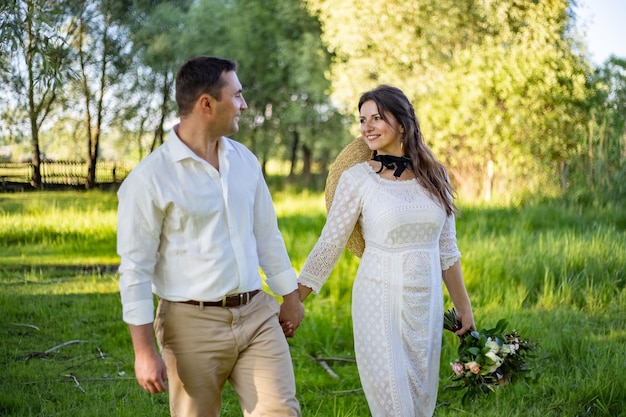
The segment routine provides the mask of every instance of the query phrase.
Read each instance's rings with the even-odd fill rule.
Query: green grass
[[[537,364],[542,376],[536,385],[510,385],[468,406],[461,405],[460,393],[445,389],[450,373],[448,364],[455,356],[457,342],[452,334],[444,334],[439,400],[435,416],[626,416],[626,318],[626,214],[622,208],[587,210],[557,202],[543,202],[524,207],[484,207],[464,205],[457,226],[464,273],[479,327],[490,327],[503,317],[524,335],[541,343]],[[0,384],[0,416],[168,416],[167,395],[149,396],[139,388],[133,377],[133,354],[126,325],[122,322],[115,267],[118,261],[115,251],[116,198],[113,193],[94,191],[0,194],[0,338],[0,364],[4,372]],[[303,415],[325,417],[369,416],[354,362],[350,310],[351,284],[359,261],[346,251],[320,295],[310,297],[306,303],[307,315],[295,338],[290,341]],[[315,193],[280,193],[274,195],[280,225],[295,269],[302,266],[326,219],[322,195]],[[241,416],[233,391],[225,390],[223,416]],[[323,358],[337,377],[332,376],[313,358]]]

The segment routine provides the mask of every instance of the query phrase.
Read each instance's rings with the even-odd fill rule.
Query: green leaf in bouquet
[[[508,321],[505,319],[500,319],[496,325],[494,332],[496,334],[504,334],[505,330],[508,325]]]
[[[470,348],[466,350],[472,354],[472,355],[477,356],[479,355],[481,351],[480,348],[476,347],[470,347]]]

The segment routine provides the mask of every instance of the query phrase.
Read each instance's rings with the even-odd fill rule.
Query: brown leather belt
[[[225,296],[219,301],[195,301],[197,300],[180,301],[180,303],[187,304],[196,305],[202,307],[218,307],[229,308],[236,307],[248,304],[256,294],[260,293],[260,290],[255,290],[253,291]]]

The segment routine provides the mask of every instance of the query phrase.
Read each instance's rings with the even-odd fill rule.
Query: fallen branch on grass
[[[64,376],[72,379],[80,390],[84,393],[86,393],[86,392],[82,387],[80,384],[80,383],[74,374],[65,374],[67,375],[62,375]]]
[[[315,361],[322,366],[323,369],[332,377],[336,379],[339,379],[339,377],[330,367],[326,362],[325,360],[317,358],[311,355],[311,359]]]
[[[71,344],[80,343],[89,343],[94,341],[86,340],[71,340],[58,345],[51,348],[43,352],[32,352],[26,356],[25,360],[28,360],[35,357],[46,357],[51,353],[61,348]]]
[[[335,391],[332,393],[339,394],[348,394],[355,393],[363,391],[363,389],[361,388],[356,388],[358,389],[345,390]]]
[[[36,330],[40,331],[40,328],[36,326],[31,324],[15,323],[9,323],[12,325],[26,327],[32,328]]]
[[[316,358],[318,357],[312,357],[313,359],[317,361],[321,360],[322,361],[338,361],[351,362],[355,362],[357,361],[353,358],[335,357]]]
[[[337,357],[319,358],[312,355],[311,354],[310,358],[320,364],[320,365],[332,377],[336,379],[340,379],[340,378],[330,367],[327,362],[328,361],[340,361],[355,362],[355,360],[350,358],[339,358]]]

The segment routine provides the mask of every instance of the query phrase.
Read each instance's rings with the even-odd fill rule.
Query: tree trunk
[[[302,145],[303,157],[303,175],[305,186],[309,186],[311,182],[311,178],[312,156],[312,150],[305,144]]]
[[[32,153],[32,170],[31,185],[36,189],[43,188],[43,185],[41,175],[41,158],[39,146],[38,134],[38,130],[36,121],[31,115],[31,133],[32,139],[31,143]]]
[[[622,138],[623,140],[622,146],[621,161],[619,161],[623,163],[626,162],[626,121],[624,122]]]
[[[589,159],[589,165],[587,165],[587,185],[591,191],[594,187],[594,177],[593,173],[595,164],[593,150],[593,134],[594,136],[593,127],[594,123],[589,122],[589,130],[587,133],[587,155]]]
[[[267,178],[267,158],[265,154],[260,161],[261,166],[262,174],[264,178]]]
[[[85,134],[87,141],[87,153],[89,162],[87,175],[85,179],[85,187],[90,188],[95,180],[95,166],[92,160],[92,152],[94,139],[92,135],[91,114],[90,105],[91,107],[91,94],[88,81],[85,58],[85,53],[83,49],[83,42],[86,30],[86,22],[82,19],[78,35],[78,54],[81,71],[81,82],[85,108],[84,121]]]
[[[102,34],[103,49],[100,72],[100,83],[99,96],[97,105],[96,124],[90,146],[89,163],[88,174],[86,184],[87,189],[94,188],[97,184],[97,178],[96,174],[98,157],[99,157],[99,142],[101,134],[101,130],[103,115],[103,103],[106,86],[107,68],[108,34],[107,25]]]
[[[162,102],[160,108],[161,113],[159,123],[155,130],[153,141],[149,152],[155,151],[153,150],[164,143],[164,123],[168,113],[168,102],[169,102],[172,80],[170,80],[170,73],[169,71],[164,74],[164,78],[162,88]]]
[[[141,118],[141,120],[139,126],[139,131],[138,131],[136,136],[137,140],[138,152],[138,161],[142,160],[144,156],[143,153],[143,149],[142,138],[144,134],[144,129],[147,117],[146,115],[145,117]]]
[[[293,132],[293,139],[291,148],[290,161],[290,168],[288,176],[290,178],[294,177],[295,172],[295,168],[297,161],[297,152],[299,145],[300,139],[299,132],[296,128]]]
[[[32,172],[31,185],[35,188],[42,188],[42,183],[40,165],[41,162],[40,153],[38,131],[39,126],[37,122],[38,114],[35,104],[34,93],[35,86],[34,73],[34,65],[35,43],[31,19],[27,19],[27,43],[28,47],[26,53],[26,62],[28,70],[28,90],[29,112],[31,132],[32,164]],[[31,11],[30,9],[27,14],[30,15]]]
[[[562,192],[566,192],[567,190],[567,164],[565,161],[561,161],[560,166],[560,170],[561,188]]]
[[[494,174],[494,162],[490,159],[487,163],[487,175],[485,181],[485,191],[484,198],[488,203],[491,199],[493,190]]]

